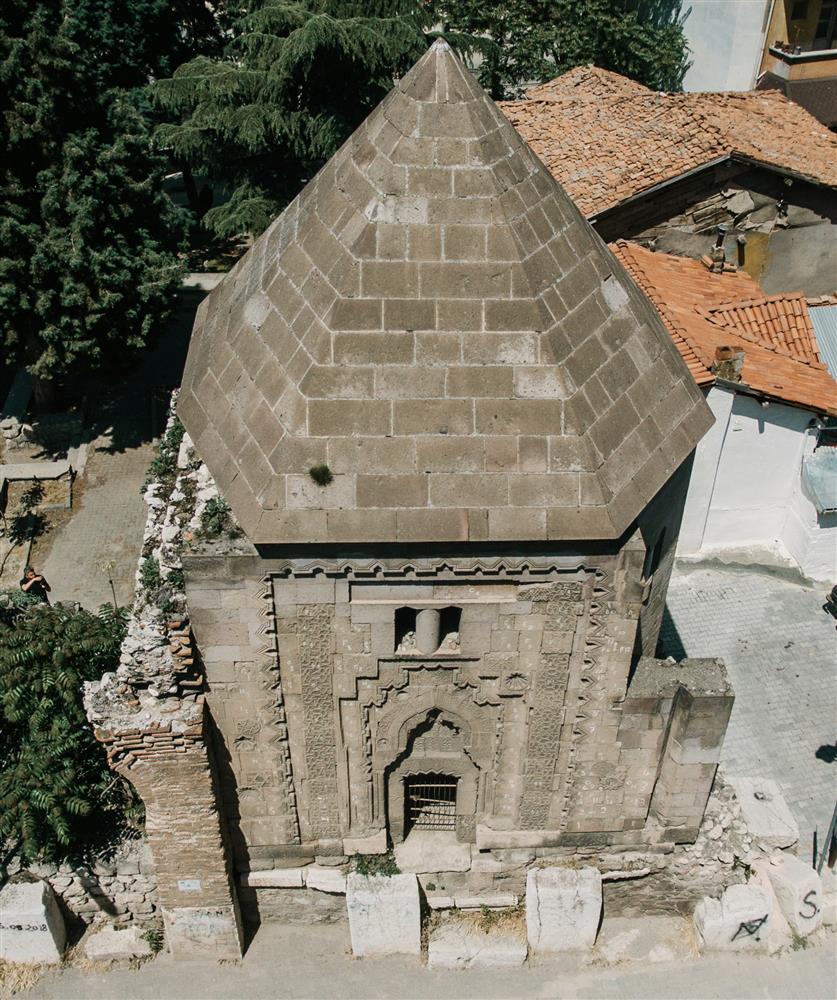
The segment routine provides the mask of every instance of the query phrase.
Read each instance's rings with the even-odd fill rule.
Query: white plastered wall
[[[811,411],[771,402],[766,408],[756,399],[715,384],[706,397],[717,421],[698,446],[678,546],[678,556],[694,557],[749,552],[755,560],[767,552],[796,564],[807,577],[827,581],[837,573],[837,516],[819,515],[802,488],[801,473],[803,455],[811,451],[815,443]]]
[[[769,0],[687,0],[682,8],[689,11],[684,23],[684,32],[689,46],[692,65],[686,73],[683,85],[684,91],[744,91],[753,88],[760,63],[766,27],[772,5]]]

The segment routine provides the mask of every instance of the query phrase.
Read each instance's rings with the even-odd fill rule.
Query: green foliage
[[[199,535],[204,539],[214,539],[224,535],[234,538],[240,536],[241,531],[232,519],[230,507],[225,499],[221,497],[214,497],[207,502],[201,514]]]
[[[209,230],[222,237],[261,232],[391,89],[393,82],[426,50],[431,19],[428,4],[409,0],[251,0],[232,19],[221,58],[201,56],[179,67],[171,79],[159,81],[152,90],[157,102],[174,123],[160,128],[158,140],[195,171],[230,184],[230,200],[209,210],[203,221]],[[464,47],[479,48],[483,42],[454,35],[449,40]]]
[[[333,480],[333,475],[328,465],[320,464],[311,467],[309,470],[309,475],[314,482],[321,486],[328,486]]]
[[[185,429],[179,418],[176,417],[160,440],[154,457],[149,465],[143,484],[141,492],[144,492],[151,483],[160,483],[166,496],[173,488],[177,473],[177,460],[179,449],[185,433]]]
[[[169,571],[166,576],[166,583],[172,588],[179,591],[182,591],[185,585],[185,577],[182,568],[176,568]]]
[[[162,578],[159,565],[156,559],[152,556],[148,556],[141,562],[139,570],[139,577],[141,585],[146,591],[155,591],[162,586]]]
[[[82,705],[82,684],[116,668],[126,625],[126,612],[105,606],[96,615],[67,605],[40,605],[22,608],[8,620],[0,620],[0,842],[19,842],[23,860],[81,860],[106,850],[124,837],[138,811],[127,785],[108,769],[104,750],[94,737]]]
[[[149,946],[153,954],[159,953],[162,949],[164,945],[164,933],[161,927],[155,926],[146,929],[141,936]]]
[[[40,598],[30,593],[22,591],[18,588],[0,590],[0,623],[9,623],[15,619],[24,608],[43,604]]]
[[[0,219],[0,349],[5,359],[25,364],[39,385],[60,380],[79,368],[89,370],[144,344],[170,308],[181,276],[177,252],[182,241],[181,215],[161,190],[165,159],[151,149],[149,126],[131,95],[117,89],[106,89],[91,68],[106,61],[109,53],[79,47],[73,36],[82,34],[73,18],[74,0],[6,0],[0,7],[0,195],[4,210]]]
[[[221,16],[215,17],[212,7],[203,0],[65,0],[70,39],[78,45],[78,54],[86,76],[95,81],[100,89],[116,88],[127,89],[144,87],[150,80],[168,76],[182,63],[198,55],[219,51],[222,34],[224,4],[213,4]]]
[[[682,0],[503,0],[494,4],[480,0],[430,0],[432,13],[443,27],[483,35],[493,43],[476,69],[478,78],[495,99],[519,96],[524,86],[548,80],[579,65],[591,64],[623,74],[654,89],[679,90],[688,65],[686,43],[682,28]]]
[[[384,854],[372,855],[365,855],[357,854],[352,857],[352,863],[353,871],[363,876],[375,876],[379,875],[390,876],[401,874],[392,852],[388,852]]]

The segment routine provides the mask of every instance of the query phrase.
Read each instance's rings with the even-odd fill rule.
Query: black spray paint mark
[[[768,915],[756,920],[741,922],[738,929],[730,941],[735,941],[740,935],[747,936],[754,936],[757,942],[760,940],[759,935],[760,928],[768,921]]]
[[[799,916],[805,919],[812,919],[817,916],[820,911],[815,902],[816,896],[816,890],[812,890],[807,893],[802,902],[803,907],[807,907],[810,908],[810,912],[799,912]]]

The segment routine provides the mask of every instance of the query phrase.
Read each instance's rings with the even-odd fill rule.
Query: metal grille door
[[[445,830],[454,831],[456,827],[456,789],[458,779],[442,775],[428,774],[405,780],[405,791],[407,834],[413,829],[424,830]]]

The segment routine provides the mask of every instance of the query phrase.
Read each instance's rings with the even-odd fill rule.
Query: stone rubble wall
[[[9,878],[25,870],[46,881],[58,896],[63,911],[86,925],[95,923],[132,924],[146,924],[159,918],[160,905],[153,862],[147,842],[143,839],[124,843],[112,859],[100,859],[87,865],[33,863],[23,866],[19,859],[14,859],[5,867]]]

